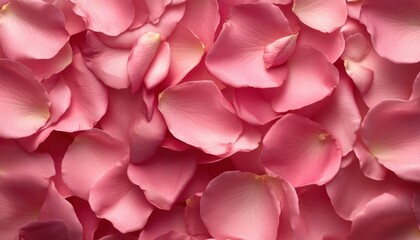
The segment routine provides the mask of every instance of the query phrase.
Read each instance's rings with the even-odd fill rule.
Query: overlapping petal
[[[388,100],[381,103],[370,109],[361,127],[361,133],[362,139],[369,151],[379,162],[402,178],[413,181],[420,181],[418,169],[418,158],[419,150],[418,146],[420,133],[420,127],[419,123],[420,115],[420,98],[412,101]]]
[[[258,88],[277,87],[281,85],[287,76],[287,69],[283,66],[267,69],[263,60],[264,50],[266,46],[281,38],[292,34],[287,20],[279,9],[272,4],[264,3],[259,3],[255,4],[247,4],[234,7],[228,20],[223,26],[223,30],[206,58],[206,65],[212,74],[226,84],[235,87],[254,87]]]
[[[414,63],[420,61],[420,50],[416,46],[416,42],[420,41],[420,17],[418,13],[420,10],[420,2],[413,0],[403,0],[398,2],[390,0],[381,1],[367,0],[363,5],[361,10],[360,21],[366,26],[368,31],[372,36],[372,42],[374,47],[378,54],[394,62],[401,63]]]
[[[159,109],[162,113],[168,126],[169,131],[178,139],[203,150],[205,152],[211,154],[218,155],[226,153],[230,144],[235,143],[243,129],[242,122],[235,115],[230,104],[221,93],[215,84],[211,81],[198,81],[194,82],[188,82],[169,88],[160,94],[159,103]],[[205,138],[200,136],[206,136]]]
[[[40,128],[44,126],[50,117],[50,111],[49,109],[51,104],[46,90],[42,84],[36,80],[32,72],[26,67],[16,62],[5,59],[0,59],[0,109],[0,120],[2,124],[0,126],[0,136],[4,138],[19,138],[31,135],[37,132]]]
[[[48,59],[54,57],[67,42],[69,37],[64,24],[64,17],[61,11],[53,5],[44,1],[30,1],[16,0],[8,3],[1,8],[0,15],[0,46],[4,54],[11,59]]]
[[[287,114],[275,123],[266,134],[263,140],[263,146],[262,159],[264,167],[272,173],[285,179],[296,187],[314,184],[322,185],[332,179],[338,171],[341,159],[341,152],[336,139],[319,124],[299,115],[293,114]]]

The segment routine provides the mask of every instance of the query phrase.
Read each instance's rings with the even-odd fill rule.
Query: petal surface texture
[[[272,4],[264,3],[247,4],[234,7],[228,20],[224,25],[221,33],[208,55],[206,59],[206,65],[212,74],[226,84],[235,87],[254,87],[258,88],[277,87],[282,84],[287,75],[287,69],[283,66],[267,69],[264,63],[263,57],[265,47],[270,44],[283,37],[290,35],[291,31],[287,20],[279,9]]]
[[[6,56],[12,59],[46,59],[54,57],[67,42],[69,37],[64,24],[64,17],[61,11],[53,5],[44,1],[26,1],[19,0],[15,1],[11,1],[4,10],[0,11],[0,45],[3,52]]]
[[[347,9],[345,0],[294,0],[294,4],[293,9],[294,13],[298,16],[301,21],[308,26],[322,32],[331,32],[340,27],[344,24],[347,18]]]
[[[341,152],[337,142],[321,125],[299,115],[293,114],[287,114],[275,123],[267,133],[263,140],[263,145],[262,160],[265,168],[290,182],[293,186],[297,187],[312,184],[323,184],[331,179],[337,172],[339,168],[341,159]]]
[[[197,81],[184,83],[170,88],[161,93],[159,103],[159,109],[162,113],[168,126],[169,130],[176,138],[200,149],[207,153],[217,155],[228,152],[228,146],[236,141],[241,133],[243,128],[242,123],[239,119],[233,112],[233,108],[213,82],[209,81]]]
[[[368,31],[372,36],[372,43],[378,54],[392,61],[399,63],[414,63],[420,61],[420,49],[416,46],[420,39],[420,17],[418,13],[420,10],[420,2],[413,0],[403,0],[398,2],[390,0],[380,1],[368,0],[363,4],[360,17],[360,21],[366,25]]]
[[[24,66],[16,62],[2,58],[0,61],[0,120],[0,137],[7,138],[19,138],[28,136],[34,134],[39,129],[46,124],[50,116],[49,108],[51,104],[46,90],[41,83],[36,80],[32,72]]]
[[[420,98],[409,102],[396,100],[390,100],[382,102],[371,109],[366,116],[361,128],[362,134],[362,139],[371,154],[383,165],[390,170],[394,172],[400,177],[407,180],[420,181],[420,177],[418,156],[420,153],[418,146],[420,142]]]
[[[223,173],[211,181],[203,194],[201,201],[201,216],[204,223],[212,236],[218,239],[244,239],[249,240],[253,239],[258,240],[275,240],[277,236],[277,230],[279,222],[280,212],[280,204],[270,191],[264,180],[257,175],[252,173],[245,173],[234,171],[236,172],[227,172]],[[223,218],[223,225],[219,220]]]

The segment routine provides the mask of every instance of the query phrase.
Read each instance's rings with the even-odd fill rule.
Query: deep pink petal
[[[134,8],[131,0],[108,0],[104,2],[100,0],[71,0],[75,5],[74,9],[75,13],[82,17],[85,21],[88,29],[106,34],[111,36],[115,36],[121,33],[129,28],[132,23],[134,19]]]
[[[277,237],[277,230],[280,214],[280,207],[279,200],[274,197],[265,183],[264,176],[260,176],[255,174],[235,171],[236,172],[227,172],[223,173],[211,181],[201,197],[201,216],[204,223],[211,235],[218,239],[224,239],[229,238],[238,239],[258,239],[275,240]],[[220,219],[224,219],[221,225]]]
[[[71,204],[64,198],[59,194],[55,187],[53,183],[51,183],[48,190],[47,195],[43,204],[39,212],[39,220],[43,221],[62,220],[66,227],[68,239],[82,239],[82,226],[78,219],[74,210]]]
[[[45,88],[35,78],[32,72],[24,66],[16,62],[5,59],[0,59],[0,109],[3,109],[0,113],[0,136],[4,138],[19,138],[28,136],[33,134],[39,129],[44,126],[50,117],[50,113],[49,109],[51,104]]]
[[[299,193],[300,221],[295,231],[297,240],[308,240],[331,239],[344,239],[348,234],[350,230],[351,222],[345,220],[338,216],[334,209],[326,192],[324,187],[317,187],[314,186],[303,189],[301,189]]]
[[[341,159],[341,152],[339,147],[335,138],[328,133],[321,125],[306,118],[295,114],[287,114],[275,123],[267,133],[263,140],[263,147],[262,158],[263,164],[267,170],[289,181],[293,186],[297,187],[312,184],[323,184],[330,180],[337,172],[339,168]]]
[[[160,16],[164,13],[165,7],[172,1],[170,0],[144,0],[148,8],[149,12],[149,21],[152,22],[159,20]]]
[[[403,179],[414,181],[420,181],[420,177],[418,156],[420,152],[418,145],[420,141],[420,98],[409,102],[404,101],[394,100],[383,101],[370,109],[363,122],[361,129],[361,133],[362,139],[371,154],[377,158],[380,163]]]
[[[109,170],[94,182],[91,188],[89,199],[90,205],[98,217],[107,219],[113,224],[115,228],[124,233],[135,231],[142,229],[146,223],[148,218],[153,211],[153,207],[146,199],[142,190],[137,186],[130,182],[127,175],[127,164],[118,164]]]
[[[349,78],[343,76],[338,86],[327,100],[324,107],[314,115],[311,119],[318,122],[325,127],[325,129],[337,139],[343,156],[347,155],[351,151],[356,140],[356,135],[361,123],[361,116],[357,107],[353,93],[353,87]]]
[[[203,1],[186,1],[186,11],[184,16],[182,20],[182,24],[192,31],[204,45],[207,52],[212,48],[215,36],[215,32],[219,23],[220,19],[219,12],[219,6],[218,1],[214,0],[207,0]],[[201,21],[197,21],[198,18]]]
[[[347,18],[347,8],[345,0],[294,0],[293,11],[299,18],[303,23],[312,28],[318,30],[322,32],[332,32],[343,25]]]
[[[44,202],[48,189],[49,181],[45,179],[36,176],[23,174],[4,175],[0,175],[0,223],[0,230],[2,238],[7,239],[14,239],[18,234],[18,230],[28,224],[38,219],[38,212]]]
[[[284,112],[301,108],[321,100],[328,96],[337,85],[339,81],[339,77],[337,69],[329,62],[325,55],[310,47],[306,46],[303,46],[296,49],[296,50],[287,63],[289,70],[287,79],[283,85],[279,89],[272,101],[273,109],[278,112]],[[301,70],[305,68],[305,72]]]
[[[133,163],[139,163],[153,156],[159,147],[165,135],[167,127],[161,113],[160,113],[156,107],[153,108],[151,118],[149,119],[144,98],[141,94],[131,95],[128,90],[120,91],[112,90],[114,91],[109,91],[109,104],[107,113],[101,121],[101,125],[104,131],[111,135],[113,137],[125,143],[130,146],[130,158]]]
[[[0,45],[3,52],[8,58],[15,59],[46,59],[54,57],[67,42],[69,37],[64,25],[64,17],[61,11],[53,5],[42,1],[26,1],[19,0],[10,2],[4,6],[0,12]]]
[[[160,94],[159,103],[159,109],[162,113],[168,126],[170,132],[177,138],[210,154],[218,155],[226,153],[230,144],[234,143],[238,138],[243,129],[242,123],[231,110],[232,108],[215,84],[211,81],[197,81],[193,82],[187,82],[167,89]]]
[[[201,221],[200,210],[200,206],[201,196],[198,195],[194,195],[192,196],[186,200],[185,217],[188,232],[190,235],[199,237],[203,238],[207,238],[210,236],[202,220]]]
[[[75,48],[73,49],[74,55],[72,64],[67,69],[62,72],[62,76],[66,82],[71,91],[72,98],[71,103],[69,108],[54,128],[57,130],[71,132],[90,129],[102,118],[106,111],[108,100],[107,92],[105,86],[101,84],[89,70],[86,65],[79,50]]]
[[[410,207],[401,202],[399,198],[392,194],[384,193],[368,203],[362,213],[355,218],[353,222],[350,235],[348,239],[350,240],[363,239],[369,240],[384,239],[417,239],[420,234],[420,232]]]
[[[53,220],[49,221],[38,221],[30,223],[19,230],[19,238],[15,239],[42,240],[46,239],[65,240],[69,240],[66,226],[62,220]]]
[[[141,232],[138,240],[144,240],[155,239],[160,236],[169,232],[173,231],[181,233],[187,233],[187,228],[184,216],[184,207],[178,205],[173,207],[170,211],[156,210],[153,212],[146,225],[143,231]]]
[[[23,150],[16,142],[5,140],[0,140],[0,163],[1,175],[5,176],[17,174],[27,174],[41,177],[47,179],[55,175],[54,162],[49,154],[41,153],[29,153]]]
[[[70,145],[63,159],[62,166],[62,172],[64,181],[76,196],[78,196],[84,199],[88,199],[90,189],[93,182],[118,162],[128,159],[128,149],[120,142],[116,140],[101,130],[97,129],[93,129],[82,133],[76,137],[72,145]]]
[[[378,2],[376,1],[368,0],[363,4],[360,16],[360,21],[366,26],[368,31],[372,36],[372,43],[379,55],[398,63],[414,63],[420,61],[420,49],[416,46],[416,42],[420,41],[420,27],[418,24],[420,17],[418,13],[420,10],[420,3],[415,0],[404,0],[400,1],[386,0]]]
[[[254,87],[258,88],[277,87],[281,85],[286,77],[288,70],[284,67],[279,67],[267,69],[262,61],[265,47],[270,44],[283,37],[290,35],[291,31],[287,20],[279,9],[274,5],[267,3],[259,3],[257,4],[247,4],[234,7],[231,13],[229,20],[223,25],[223,29],[206,59],[206,65],[212,74],[226,84],[235,87]]]
[[[138,165],[130,164],[128,168],[128,175],[131,181],[142,188],[148,201],[152,204],[161,209],[169,210],[175,202],[181,192],[193,176],[196,168],[196,155],[185,153],[179,153],[168,150],[161,149],[151,158],[149,160]]]

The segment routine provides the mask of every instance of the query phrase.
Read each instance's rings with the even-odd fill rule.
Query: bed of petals
[[[420,0],[71,0],[0,0],[0,240],[228,240],[420,240]]]

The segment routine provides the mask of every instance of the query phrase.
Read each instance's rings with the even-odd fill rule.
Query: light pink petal
[[[200,206],[201,196],[200,196],[196,194],[192,196],[186,200],[185,217],[188,232],[190,235],[199,237],[203,238],[207,238],[210,236],[202,220],[201,221],[200,210]]]
[[[32,72],[24,66],[16,62],[5,59],[0,59],[0,109],[2,109],[0,113],[0,136],[4,138],[19,138],[28,136],[33,134],[39,129],[44,126],[50,117],[50,113],[49,109],[51,104],[45,88],[35,78]]]
[[[299,193],[300,221],[296,229],[296,240],[308,240],[331,239],[341,239],[348,235],[350,230],[351,222],[345,220],[338,216],[334,209],[326,192],[324,187],[317,187],[314,186],[303,189],[301,189]]]
[[[144,83],[147,89],[151,89],[157,86],[158,85],[165,79],[169,72],[170,64],[171,60],[170,53],[170,46],[168,42],[164,41],[159,46],[156,52],[156,54],[149,67],[144,77]]]
[[[119,142],[101,130],[97,129],[93,129],[82,133],[76,137],[72,145],[70,145],[63,159],[62,166],[63,181],[65,182],[75,195],[84,199],[88,199],[90,188],[93,182],[118,162],[128,159],[128,149]]]
[[[375,198],[367,204],[363,212],[356,217],[353,222],[350,235],[348,239],[350,240],[363,239],[369,240],[384,239],[404,239],[411,240],[418,239],[420,232],[409,205],[408,207],[395,196],[389,193],[385,193]]]
[[[71,64],[72,60],[72,55],[73,57],[72,50],[70,44],[66,44],[54,57],[47,59],[20,59],[19,61],[31,69],[34,73],[37,79],[42,80],[50,77],[54,74],[58,73],[65,69],[67,66]]]
[[[112,36],[118,35],[128,29],[132,23],[134,19],[134,8],[131,0],[108,0],[104,2],[100,0],[70,0],[75,4],[74,9],[75,13],[82,17],[85,20],[87,28],[93,31],[100,32]]]
[[[128,61],[128,66],[127,66],[129,78],[131,83],[131,89],[133,93],[138,91],[143,81],[144,76],[153,59],[154,58],[160,43],[160,34],[152,32],[148,32],[143,34],[134,45],[129,56]]]
[[[368,202],[374,198],[385,192],[385,188],[386,184],[383,182],[373,180],[365,176],[361,171],[357,160],[352,152],[347,158],[350,158],[350,163],[340,169],[340,170],[333,180],[326,184],[327,192],[338,215],[347,220],[353,220],[363,209]],[[344,192],[343,189],[347,189]]]
[[[49,187],[48,192],[42,207],[39,212],[39,220],[43,221],[62,220],[66,226],[67,234],[68,239],[82,239],[82,226],[78,219],[74,210],[71,204],[59,194],[52,182]]]
[[[51,116],[48,122],[43,128],[44,129],[54,123],[58,121],[61,117],[68,109],[71,103],[71,91],[66,82],[62,78],[56,77],[52,77],[52,78],[45,80],[42,82],[47,89],[51,102],[50,110]]]
[[[145,101],[142,95],[138,94],[132,96],[128,90],[120,91],[113,90],[115,91],[109,91],[109,104],[107,113],[101,121],[102,129],[113,137],[121,141],[130,146],[130,158],[132,163],[139,163],[144,161],[153,156],[159,147],[165,135],[167,127],[161,113],[158,111],[157,107],[153,106],[152,115],[149,119]]]
[[[400,1],[386,0],[378,2],[376,1],[368,0],[363,4],[360,16],[360,21],[366,26],[368,31],[372,36],[372,42],[375,49],[381,56],[398,63],[414,63],[420,61],[420,50],[415,44],[420,41],[420,27],[418,24],[420,17],[418,13],[420,10],[420,2],[413,0],[404,0]]]
[[[215,33],[220,20],[219,11],[219,5],[217,0],[206,0],[202,1],[186,1],[186,11],[184,16],[182,20],[182,24],[193,32],[204,45],[207,53],[212,47],[215,37]],[[196,20],[201,19],[198,21]]]
[[[141,233],[138,240],[146,240],[155,239],[160,236],[168,233],[172,231],[183,233],[187,233],[187,228],[184,216],[184,207],[176,205],[169,211],[155,210],[149,219],[145,227]]]
[[[358,137],[353,148],[355,154],[359,160],[360,168],[365,176],[375,180],[384,180],[387,176],[389,172],[389,170],[384,167],[381,163],[379,163],[375,156],[372,155],[367,148],[360,138],[361,137]]]
[[[115,228],[124,233],[135,231],[142,229],[146,223],[148,218],[153,210],[153,206],[149,204],[142,190],[137,186],[130,182],[127,175],[127,164],[118,164],[109,170],[94,182],[91,188],[89,199],[90,205],[98,217],[107,219],[113,224]]]
[[[348,54],[342,57],[344,61],[347,74],[352,78],[362,95],[363,99],[370,108],[384,100],[393,99],[409,100],[412,90],[412,86],[415,79],[419,72],[420,64],[400,64],[394,63],[381,57],[369,46],[369,50],[367,50],[363,43],[365,41],[369,42],[370,40],[361,35],[356,34],[358,39],[352,39],[348,38],[346,42],[346,51],[352,52],[351,55]],[[355,59],[350,58],[357,55]],[[364,40],[359,39],[361,38],[365,38]],[[394,79],[400,79],[397,81]],[[361,60],[356,59],[361,58]]]
[[[86,42],[84,48],[82,52],[86,62],[87,67],[94,73],[96,77],[100,80],[106,85],[112,88],[119,89],[125,88],[129,87],[130,83],[128,76],[127,68],[127,64],[129,57],[130,53],[130,49],[112,48],[107,46],[99,40],[95,33],[89,31],[86,35]]]
[[[149,160],[138,165],[130,164],[128,168],[128,175],[131,181],[142,188],[148,201],[152,204],[161,209],[169,210],[172,206],[190,179],[192,178],[196,168],[196,156],[190,153],[179,153],[168,150],[161,149],[151,158]]]
[[[48,189],[49,181],[45,179],[31,175],[23,174],[14,174],[12,175],[0,175],[0,223],[1,221],[0,227],[1,237],[5,239],[14,239],[18,234],[18,230],[28,224],[38,219],[38,212],[44,202]]]
[[[289,24],[280,9],[273,5],[268,3],[259,3],[257,4],[251,4],[241,5],[234,7],[228,20],[223,26],[223,29],[206,59],[206,65],[212,74],[226,84],[235,87],[254,87],[258,88],[277,87],[282,84],[287,75],[287,68],[281,67],[266,69],[263,59],[264,51],[265,47],[274,42],[280,38],[285,37],[291,34]]]
[[[323,184],[330,180],[337,172],[339,168],[341,159],[341,152],[339,147],[335,138],[328,133],[321,125],[306,118],[295,114],[287,114],[275,123],[267,133],[263,140],[263,147],[262,158],[263,164],[267,170],[283,178],[296,187],[312,184]]]
[[[232,172],[227,172],[223,173],[211,181],[201,197],[201,216],[204,223],[211,235],[218,239],[224,239],[228,238],[239,239],[258,239],[275,240],[277,236],[277,231],[280,215],[280,207],[279,200],[274,197],[265,183],[264,176],[260,176],[252,173],[244,173],[236,171]],[[223,224],[219,221],[223,218]]]
[[[295,49],[296,45],[297,35],[290,35],[281,38],[267,45],[264,49],[264,53],[263,58],[265,65],[266,69],[267,68],[275,67],[281,65],[286,62],[293,53]]]
[[[298,46],[308,45],[321,52],[325,54],[328,60],[332,63],[336,62],[337,60],[343,52],[345,48],[345,41],[343,35],[340,30],[336,30],[330,33],[323,33],[303,25],[300,27],[298,40],[297,42]]]
[[[62,76],[66,82],[71,91],[72,98],[70,106],[66,112],[55,127],[56,130],[70,132],[91,129],[100,119],[105,114],[108,102],[107,92],[105,86],[101,84],[89,70],[86,65],[79,50],[76,48],[73,49],[74,55],[72,64],[67,69],[62,72]]]
[[[231,110],[232,108],[216,86],[212,81],[197,81],[195,82],[188,82],[169,88],[161,93],[159,101],[159,109],[162,113],[168,126],[170,132],[177,138],[191,145],[199,148],[207,153],[216,155],[228,152],[228,146],[236,141],[243,129],[242,123]]]
[[[294,0],[293,11],[299,18],[303,23],[312,28],[318,30],[322,32],[332,32],[343,25],[347,18],[347,8],[345,0]]]
[[[5,176],[17,174],[25,174],[32,175],[47,179],[55,175],[54,163],[53,160],[49,154],[41,153],[29,153],[22,149],[16,142],[5,140],[0,140],[0,175]]]
[[[191,30],[179,25],[172,34],[170,38],[168,38],[168,42],[170,46],[170,65],[167,78],[168,85],[175,85],[179,83],[192,69],[200,63],[201,59],[205,52],[203,44]]]
[[[38,221],[30,223],[19,230],[19,234],[17,235],[20,237],[15,239],[36,240],[52,239],[59,240],[69,240],[66,226],[62,220],[52,220],[50,221]]]
[[[238,117],[247,122],[251,124],[258,125],[264,125],[278,117],[280,115],[274,111],[271,106],[269,98],[265,96],[264,92],[254,88],[236,88],[234,93],[233,104],[237,113]]]
[[[278,112],[284,112],[301,108],[321,100],[328,96],[337,85],[339,81],[339,77],[337,69],[329,62],[325,55],[310,47],[302,46],[296,49],[296,50],[287,63],[289,70],[287,79],[283,85],[279,89],[272,101],[273,109]],[[305,68],[305,72],[301,70]]]
[[[324,126],[326,130],[336,138],[341,150],[343,156],[347,155],[351,151],[356,140],[356,133],[360,126],[361,122],[361,116],[357,107],[353,93],[353,87],[349,78],[343,76],[338,86],[327,100],[324,107],[314,115],[311,119],[319,123]]]
[[[396,100],[383,101],[370,109],[363,122],[361,129],[361,133],[362,139],[371,154],[377,158],[380,163],[403,179],[414,181],[420,181],[420,176],[418,156],[420,152],[418,145],[420,141],[420,98],[409,102]]]
[[[0,12],[0,45],[3,52],[8,58],[15,59],[46,59],[54,57],[67,42],[69,37],[64,25],[64,17],[61,11],[53,5],[42,1],[26,1],[19,0],[10,2],[4,6]]]

